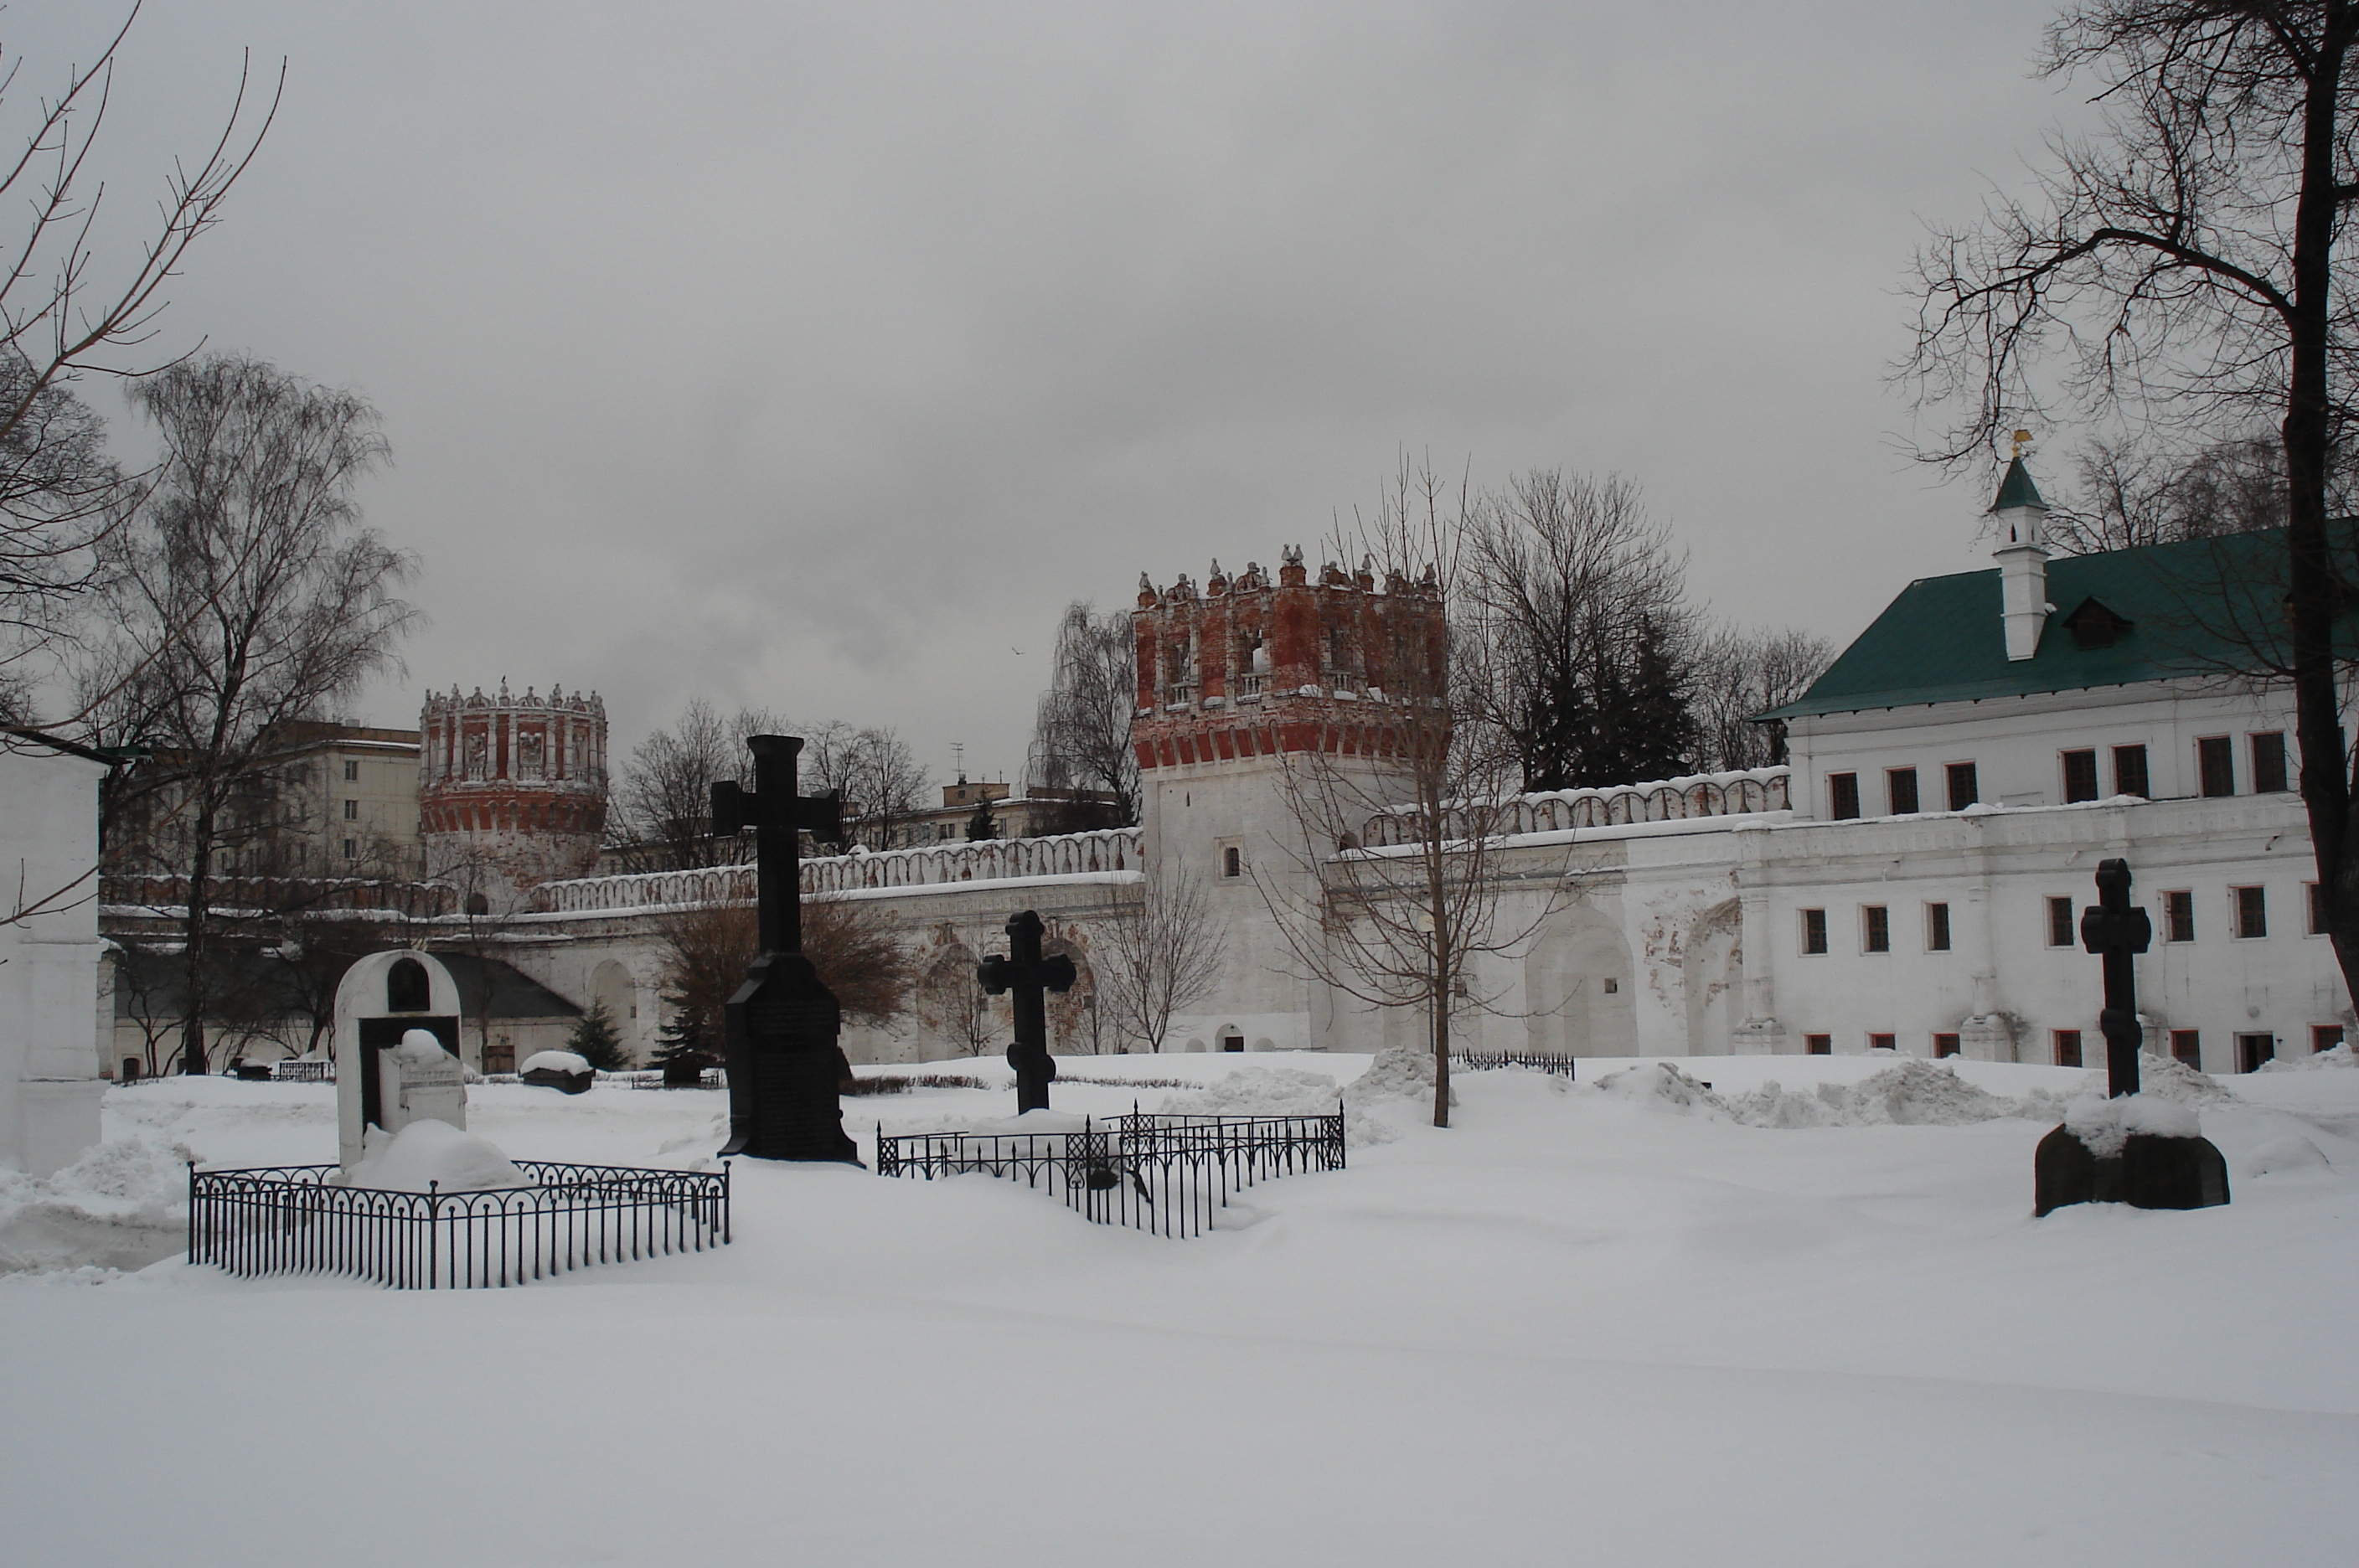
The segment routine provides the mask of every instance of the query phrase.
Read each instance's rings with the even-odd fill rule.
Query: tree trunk
[[[182,1025],[181,1070],[184,1074],[203,1074],[208,1069],[204,1016],[209,999],[209,878],[214,831],[214,811],[209,801],[201,801],[191,836],[191,854],[184,911],[183,964],[186,1003]]]
[[[1434,1127],[1449,1127],[1450,1080],[1450,1007],[1451,977],[1444,931],[1438,920],[1435,938],[1436,947],[1431,1019],[1431,1040],[1435,1069]]]
[[[2359,838],[2354,817],[2353,774],[2342,726],[2332,627],[2345,606],[2327,532],[2326,474],[2330,438],[2328,359],[2332,250],[2338,216],[2334,166],[2341,72],[2359,18],[2345,6],[2333,6],[2323,27],[2305,106],[2303,168],[2294,232],[2289,389],[2281,432],[2288,486],[2289,614],[2302,795],[2311,832],[2328,930],[2350,996],[2359,996],[2359,869],[2352,852]]]

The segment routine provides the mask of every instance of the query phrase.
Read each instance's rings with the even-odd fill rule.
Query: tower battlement
[[[607,722],[602,700],[595,693],[566,695],[555,686],[545,698],[530,689],[517,698],[503,681],[496,694],[429,693],[420,713],[419,822],[429,877],[459,882],[494,906],[512,905],[540,881],[582,877],[593,870],[605,823],[607,802]]]
[[[1419,581],[1390,572],[1380,584],[1369,561],[1354,573],[1329,561],[1312,583],[1299,547],[1285,548],[1275,581],[1256,563],[1232,577],[1214,561],[1201,590],[1185,574],[1163,589],[1142,574],[1134,622],[1138,678],[1132,738],[1145,771],[1316,749],[1374,757],[1400,755],[1409,713],[1439,705],[1446,687],[1447,641],[1440,593],[1430,569]]]

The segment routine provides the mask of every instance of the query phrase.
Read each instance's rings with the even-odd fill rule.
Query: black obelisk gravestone
[[[726,1055],[731,1116],[731,1137],[720,1153],[780,1160],[858,1162],[854,1143],[842,1130],[839,1090],[842,1063],[840,1007],[801,952],[799,833],[808,829],[820,840],[842,844],[841,804],[837,795],[806,798],[796,795],[796,757],[803,743],[798,736],[756,735],[746,741],[755,759],[755,789],[749,794],[734,782],[715,783],[712,789],[712,831],[718,836],[756,829],[759,950],[745,982],[726,1004]]]
[[[2036,1216],[2075,1203],[2116,1202],[2148,1209],[2191,1209],[2229,1202],[2224,1160],[2215,1147],[2201,1136],[2170,1136],[2115,1127],[2103,1152],[2092,1149],[2068,1122],[2044,1137],[2035,1153]],[[2140,1094],[2139,1051],[2142,1037],[2137,1014],[2133,958],[2151,945],[2148,914],[2128,902],[2132,877],[2125,859],[2103,860],[2096,873],[2100,901],[2082,914],[2082,935],[2085,949],[2103,960],[2104,1000],[2099,1026],[2106,1041],[2109,1098],[2125,1099]]]
[[[1011,993],[1015,1038],[1006,1055],[1016,1074],[1019,1114],[1049,1107],[1049,1087],[1057,1072],[1048,1050],[1044,991],[1067,992],[1078,976],[1071,958],[1061,954],[1042,958],[1043,922],[1035,911],[1025,910],[1010,919],[1005,927],[1011,945],[1008,956],[990,955],[978,967],[978,978],[988,994]]]

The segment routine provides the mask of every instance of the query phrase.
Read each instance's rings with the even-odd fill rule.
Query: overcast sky
[[[1054,619],[1071,598],[1127,606],[1136,583],[1316,544],[1339,512],[1369,506],[1404,448],[1490,484],[1535,465],[1630,474],[1692,553],[1690,587],[1723,617],[1849,637],[1909,578],[1976,567],[1986,479],[1945,485],[1897,452],[1911,415],[1884,372],[1908,343],[1901,277],[1923,218],[1968,216],[1991,179],[2011,182],[2076,96],[2027,75],[2046,4],[1333,5],[471,4],[151,0],[122,58],[100,160],[122,217],[151,199],[167,161],[217,130],[241,58],[289,61],[285,106],[257,164],[175,289],[160,347],[206,340],[364,393],[382,410],[397,462],[364,492],[367,520],[424,561],[408,677],[364,694],[357,717],[408,726],[425,687],[564,684],[604,694],[617,757],[694,697],[896,727],[933,771],[1018,776]],[[0,44],[27,60],[17,103],[98,49],[112,5],[17,0],[0,17]],[[118,394],[91,392],[136,448]]]

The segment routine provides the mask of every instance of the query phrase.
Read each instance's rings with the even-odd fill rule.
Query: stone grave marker
[[[2084,947],[2104,961],[2104,1006],[2099,1023],[2108,1049],[2108,1098],[2104,1104],[2076,1101],[2065,1122],[2044,1138],[2035,1152],[2035,1216],[2071,1203],[2115,1202],[2147,1209],[2190,1209],[2229,1203],[2225,1159],[2201,1132],[2192,1108],[2141,1094],[2138,1059],[2142,1032],[2137,1017],[2133,958],[2151,944],[2151,926],[2146,910],[2129,904],[2132,875],[2125,858],[2103,860],[2095,875],[2100,902],[2085,910],[2081,929]]]
[[[334,1008],[333,1038],[338,1092],[340,1161],[348,1174],[363,1157],[368,1127],[394,1134],[413,1120],[434,1118],[464,1129],[466,1097],[463,1069],[458,1057],[461,1010],[458,985],[443,964],[426,953],[400,950],[367,954],[352,965],[339,984]],[[404,1039],[418,1030],[442,1047],[439,1056],[424,1051],[421,1040],[402,1051]]]
[[[1015,1040],[1006,1054],[1016,1075],[1019,1115],[1049,1107],[1049,1085],[1057,1073],[1047,1041],[1045,992],[1066,992],[1076,983],[1077,972],[1070,956],[1042,956],[1043,922],[1035,910],[1024,910],[1010,919],[1006,925],[1010,949],[1008,955],[989,955],[978,967],[978,980],[988,995],[1011,994]]]

